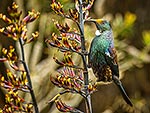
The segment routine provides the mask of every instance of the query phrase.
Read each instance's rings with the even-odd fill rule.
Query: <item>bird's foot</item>
[[[83,49],[82,54],[87,56],[88,55],[88,51],[84,50]]]

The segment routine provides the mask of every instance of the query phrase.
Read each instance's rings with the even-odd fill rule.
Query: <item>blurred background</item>
[[[92,94],[92,99],[93,113],[150,113],[150,23],[150,1],[148,0],[141,1],[133,0],[126,0],[122,1],[118,0],[95,0],[92,8],[90,11],[90,16],[93,18],[104,18],[110,21],[113,28],[116,50],[117,48],[120,71],[120,78],[126,90],[134,105],[132,108],[125,103],[122,98],[119,91],[116,86],[112,83],[107,84],[99,83],[97,91]],[[40,12],[40,18],[36,21],[28,25],[28,36],[31,36],[31,33],[38,30],[40,34],[38,40],[31,44],[25,45],[26,56],[26,60],[29,66],[31,72],[33,85],[35,92],[40,111],[40,113],[60,113],[53,104],[48,105],[46,102],[56,95],[59,92],[63,90],[56,87],[51,83],[49,79],[50,75],[54,75],[55,71],[59,68],[57,64],[53,61],[53,56],[56,51],[57,50],[51,47],[47,47],[44,40],[50,37],[53,32],[58,32],[58,31],[53,24],[52,19],[55,19],[61,22],[61,23],[65,21],[74,27],[76,27],[74,23],[55,14],[50,8],[51,0],[14,0],[19,6],[19,10],[22,10],[22,18],[27,14],[28,10],[34,9]],[[72,95],[68,94],[62,98],[65,102],[82,110],[84,110],[85,106],[84,100],[78,95]],[[92,24],[85,24],[85,30],[86,46],[88,50],[91,41],[95,34],[96,27]],[[3,47],[7,48],[11,45],[17,45],[14,41],[0,34],[0,49]],[[12,4],[13,0],[0,0],[0,13],[7,14],[7,7]],[[63,4],[66,11],[70,8],[74,8],[73,0],[58,0]],[[4,97],[5,92],[1,87],[0,92],[0,109],[4,106],[5,102]],[[0,63],[0,73],[5,75],[6,71],[5,64]],[[29,94],[24,94],[20,93],[26,100],[30,100]],[[0,19],[0,27],[5,26],[5,23]],[[78,64],[81,60],[75,56],[74,59]],[[93,75],[90,69],[89,70],[91,80],[93,80]]]

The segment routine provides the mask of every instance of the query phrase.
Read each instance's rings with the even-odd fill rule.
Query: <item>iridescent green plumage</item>
[[[116,85],[117,85],[121,92],[123,97],[127,103],[128,104],[131,106],[132,106],[132,104],[123,87],[120,80],[119,79],[119,71],[117,61],[117,57],[116,52],[114,46],[113,35],[111,27],[108,21],[99,19],[97,20],[92,21],[95,22],[96,25],[98,30],[96,34],[96,36],[92,41],[89,54],[88,57],[89,62],[89,66],[92,68],[95,75],[98,78],[97,81],[109,82],[113,80]]]

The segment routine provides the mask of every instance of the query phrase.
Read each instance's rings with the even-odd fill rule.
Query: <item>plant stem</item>
[[[30,92],[33,103],[34,109],[35,109],[35,113],[39,113],[39,112],[36,100],[34,92],[32,86],[32,82],[30,76],[30,72],[28,66],[25,61],[25,55],[23,45],[22,39],[20,38],[19,37],[19,42],[21,50],[21,60],[23,64],[25,70],[27,74],[28,85]]]
[[[84,54],[81,55],[82,57],[84,68],[84,73],[83,71],[84,77],[84,82],[85,88],[85,92],[87,96],[86,97],[86,112],[88,113],[92,113],[91,98],[91,97],[88,90],[89,80],[88,72],[87,65],[87,61],[85,53],[86,51],[85,45],[84,30],[84,22],[83,15],[83,11],[82,6],[83,8],[83,4],[82,0],[78,0],[79,2],[79,14],[80,12],[79,17],[79,27],[81,35],[81,45],[82,53]]]

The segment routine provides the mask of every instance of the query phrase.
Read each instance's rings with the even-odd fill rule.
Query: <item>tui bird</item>
[[[124,89],[120,80],[119,79],[119,72],[117,60],[117,56],[116,51],[114,47],[113,33],[112,30],[110,23],[106,20],[102,19],[91,19],[90,21],[94,22],[96,24],[97,30],[95,34],[96,34],[96,36],[92,41],[90,49],[88,56],[88,61],[89,67],[91,67],[93,71],[93,72],[97,78],[97,82],[101,81],[105,82],[109,82],[113,80],[116,85],[117,85],[120,90],[123,97],[127,104],[128,104],[131,106],[133,106],[132,103],[126,93]]]

